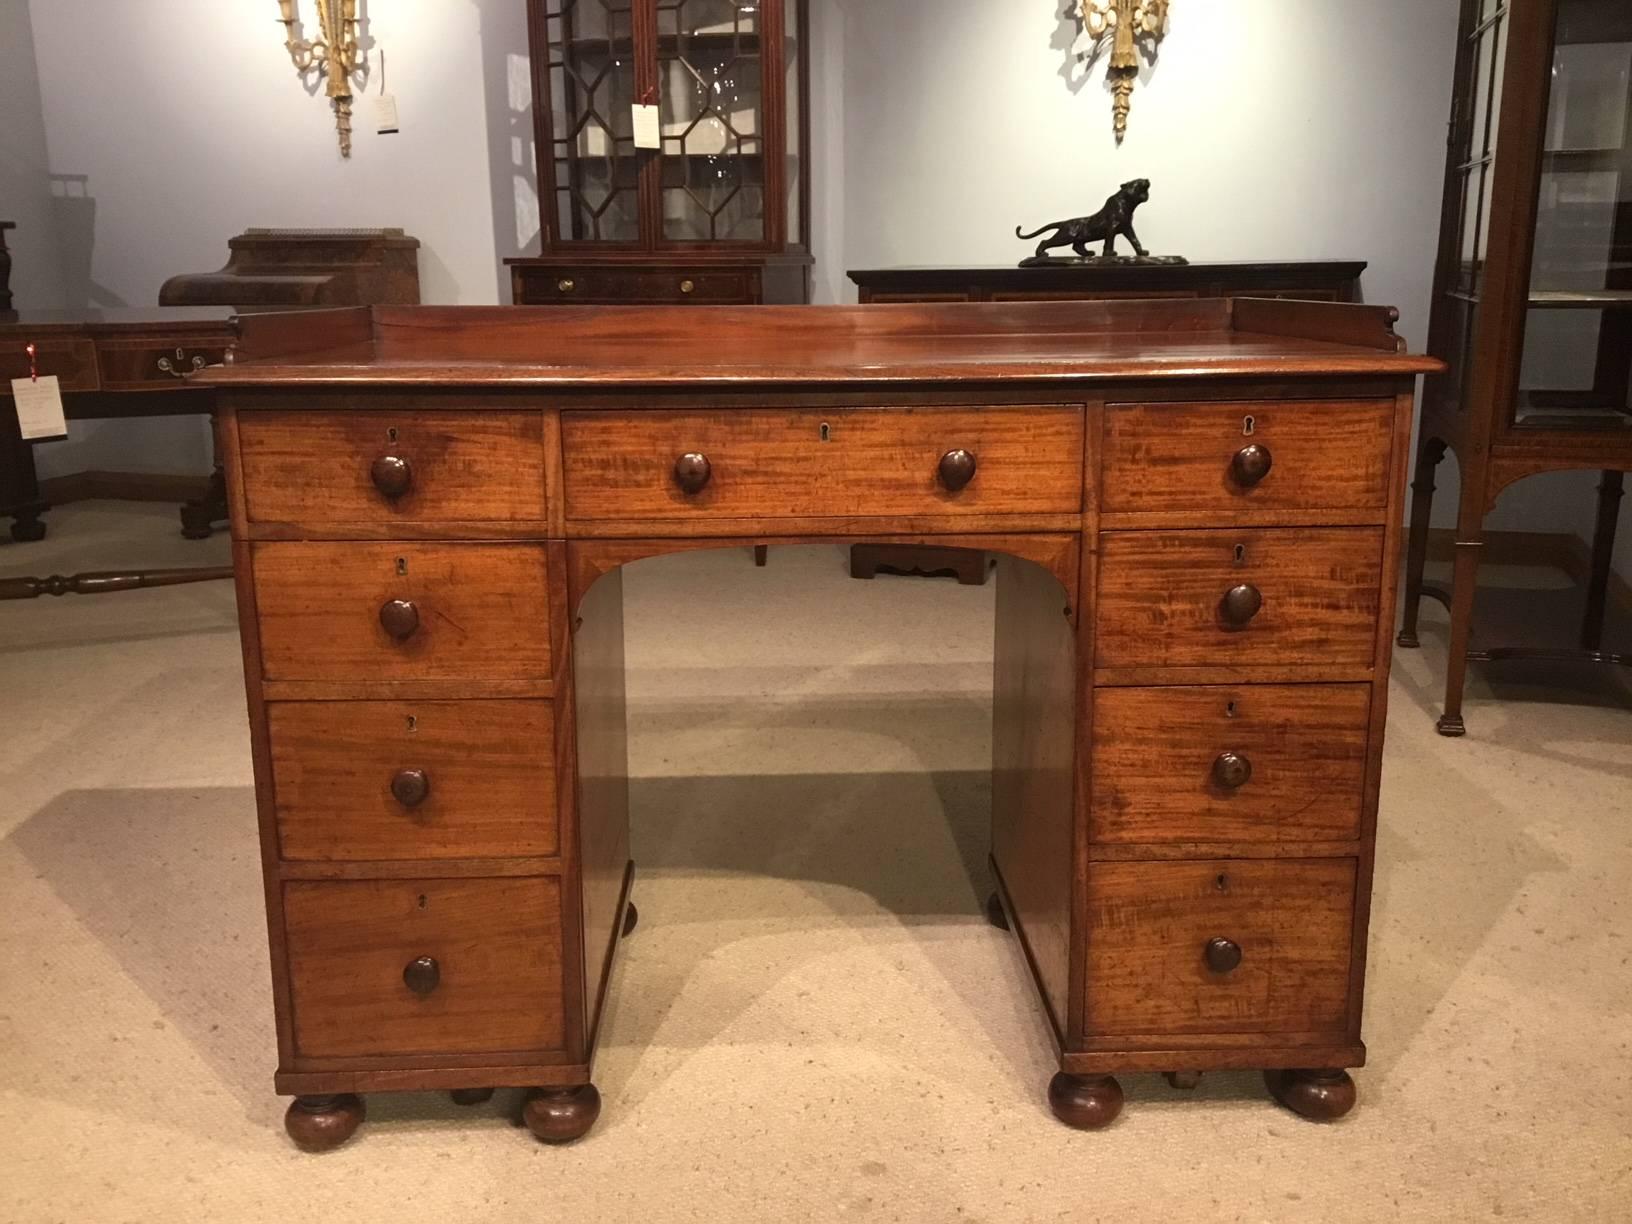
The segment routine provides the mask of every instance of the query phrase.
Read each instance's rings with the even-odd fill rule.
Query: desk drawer
[[[11,393],[10,380],[30,377],[31,367],[25,345],[35,343],[34,371],[40,376],[57,376],[62,392],[94,391],[100,386],[95,345],[89,339],[69,338],[46,338],[32,339],[24,335],[13,335],[14,342],[0,348],[0,392],[9,400]]]
[[[218,365],[223,362],[228,342],[224,337],[179,345],[177,337],[128,340],[103,339],[99,344],[102,380],[105,389],[125,391],[173,391],[186,388],[185,376],[207,366]]]
[[[953,516],[969,513],[1075,513],[1081,506],[1083,419],[1081,407],[857,409],[694,412],[564,412],[565,507],[569,519],[924,515]],[[702,456],[685,470],[692,484],[682,485],[682,456]],[[972,460],[972,467],[953,452],[965,452]]]
[[[240,456],[250,521],[312,524],[537,521],[546,518],[542,413],[454,411],[247,412],[239,417]]]
[[[267,706],[273,783],[282,858],[292,861],[409,860],[558,855],[552,705],[540,699],[405,702],[275,702]]]
[[[1240,515],[1272,510],[1350,511],[1358,522],[1382,522],[1387,506],[1394,403],[1387,400],[1347,401],[1110,404],[1105,411],[1102,469],[1102,508],[1107,512],[1192,513]]]
[[[1318,664],[1353,667],[1372,664],[1376,637],[1384,533],[1379,527],[1175,532],[1107,532],[1100,535],[1100,572],[1095,644],[1097,666],[1188,666],[1266,664]]]
[[[477,544],[262,542],[252,550],[264,676],[271,680],[319,680],[544,679],[551,675],[549,607],[545,550],[534,544]]]
[[[1100,688],[1094,696],[1091,839],[1100,843],[1345,840],[1359,837],[1372,690],[1367,684],[1218,687]]]
[[[752,304],[759,300],[757,275],[748,268],[664,268],[596,266],[521,269],[517,282],[520,291],[516,304],[684,304],[689,303]]]
[[[283,897],[294,1042],[298,1056],[310,1058],[498,1053],[560,1050],[565,1043],[561,885],[554,877],[286,882]]]
[[[1086,1027],[1090,1036],[1228,1033],[1334,1033],[1346,1027],[1356,865],[1353,859],[1326,860],[1228,860],[1157,862],[1096,862],[1090,866],[1087,894],[1087,954]],[[1209,960],[1209,944],[1221,941]]]

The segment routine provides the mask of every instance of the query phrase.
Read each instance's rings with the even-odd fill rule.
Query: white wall
[[[19,227],[7,237],[14,258],[10,284],[19,308],[55,309],[62,305],[61,282],[47,169],[47,145],[28,0],[0,0],[0,119],[0,220],[13,221]]]

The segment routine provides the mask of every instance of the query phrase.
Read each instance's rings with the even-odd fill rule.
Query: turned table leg
[[[1264,1078],[1271,1095],[1282,1105],[1303,1117],[1315,1121],[1331,1121],[1343,1117],[1353,1108],[1357,1099],[1357,1090],[1352,1078],[1343,1069],[1290,1069],[1265,1071]]]
[[[554,1087],[535,1090],[528,1098],[523,1107],[523,1120],[535,1136],[543,1142],[557,1144],[575,1141],[588,1132],[598,1118],[601,1106],[599,1092],[592,1083],[575,1087]]]
[[[315,1096],[298,1096],[291,1103],[285,1115],[285,1130],[298,1147],[307,1152],[322,1152],[338,1147],[349,1139],[366,1117],[362,1098],[349,1094]]]
[[[1418,617],[1421,600],[1437,468],[1444,458],[1448,447],[1438,438],[1426,440],[1419,454],[1412,489],[1412,502],[1407,551],[1403,621],[1397,641],[1401,647],[1416,648],[1421,644],[1418,637]]]
[[[1080,1076],[1059,1072],[1051,1080],[1048,1089],[1049,1102],[1056,1117],[1067,1126],[1084,1130],[1099,1130],[1111,1124],[1120,1113],[1123,1105],[1123,1091],[1117,1080],[1110,1075]]]

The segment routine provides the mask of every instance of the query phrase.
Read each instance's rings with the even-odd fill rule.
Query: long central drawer
[[[659,518],[884,515],[954,516],[971,513],[1075,513],[1082,507],[1083,413],[1079,406],[701,411],[697,412],[564,412],[565,514],[575,520]]]

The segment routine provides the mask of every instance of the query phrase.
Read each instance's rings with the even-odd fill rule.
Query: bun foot
[[[1403,648],[1411,649],[1420,648],[1420,641],[1417,634],[1401,631],[1396,639],[1397,645]]]
[[[1446,737],[1463,737],[1466,733],[1466,728],[1462,715],[1442,715],[1437,722],[1437,729],[1439,734]]]
[[[1283,1106],[1305,1118],[1314,1121],[1333,1121],[1349,1113],[1357,1101],[1356,1085],[1346,1071],[1339,1069],[1300,1070],[1271,1070],[1264,1073],[1265,1082],[1272,1096]]]
[[[297,1096],[286,1111],[285,1127],[289,1136],[301,1150],[314,1153],[330,1150],[343,1144],[350,1138],[365,1118],[365,1108],[362,1099],[355,1095]]]
[[[1056,1117],[1067,1126],[1084,1130],[1098,1130],[1110,1125],[1120,1113],[1123,1105],[1123,1090],[1113,1076],[1078,1076],[1059,1071],[1050,1081],[1048,1092],[1049,1103]]]
[[[553,1144],[567,1143],[578,1139],[588,1132],[598,1118],[601,1105],[599,1093],[592,1083],[573,1088],[548,1088],[536,1090],[523,1105],[523,1121],[539,1140]]]
[[[995,891],[989,895],[986,904],[986,916],[989,923],[996,928],[1006,931],[1010,930],[1010,925],[999,894]]]
[[[622,936],[627,937],[634,931],[638,923],[639,913],[633,902],[626,903],[622,929]]]
[[[10,533],[14,541],[19,543],[44,541],[47,533],[46,524],[37,517],[27,516],[19,516],[11,526]]]
[[[453,1103],[462,1106],[475,1106],[489,1101],[493,1097],[495,1089],[490,1088],[473,1088],[455,1089],[450,1091],[450,1097]]]
[[[1202,1071],[1177,1071],[1163,1073],[1172,1088],[1180,1090],[1192,1090],[1198,1087],[1202,1077]]]

